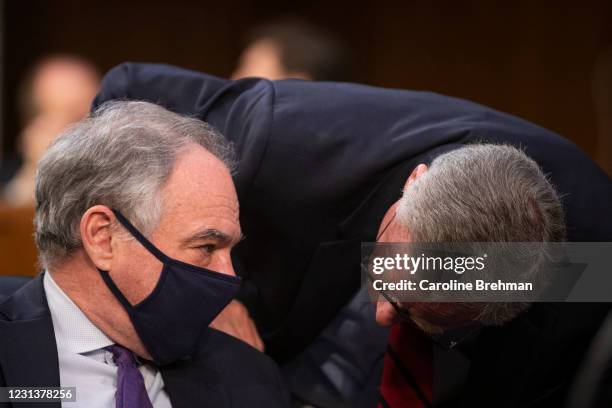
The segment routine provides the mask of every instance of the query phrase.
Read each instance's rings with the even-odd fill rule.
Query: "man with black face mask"
[[[231,177],[232,151],[221,135],[200,120],[183,117],[147,102],[112,102],[62,134],[49,149],[39,165],[36,187],[36,240],[44,272],[0,305],[0,387],[75,387],[76,402],[69,406],[130,408],[215,406],[285,406],[287,399],[275,364],[267,357],[241,341],[208,327],[212,320],[235,296],[241,283],[233,269],[229,251],[242,239],[237,198]],[[0,407],[11,406],[11,402],[0,401]],[[19,403],[20,407],[38,406]],[[61,406],[59,401],[47,406]]]

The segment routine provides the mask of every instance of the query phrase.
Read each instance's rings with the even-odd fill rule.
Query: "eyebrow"
[[[229,235],[219,230],[215,229],[206,229],[196,233],[189,237],[184,240],[184,244],[190,244],[196,241],[204,240],[209,239],[214,239],[224,244],[228,244],[232,242],[232,237]],[[245,239],[245,235],[241,233],[239,238],[236,243],[237,244]]]

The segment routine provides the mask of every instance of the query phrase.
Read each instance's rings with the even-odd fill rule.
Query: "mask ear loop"
[[[151,253],[162,263],[167,263],[171,259],[156,247],[139,231],[124,217],[120,211],[112,208],[112,210],[117,219],[123,227],[127,229],[133,237]]]
[[[157,248],[147,239],[123,216],[119,210],[113,209],[112,210],[117,219],[123,227],[127,229],[130,234],[142,245],[160,261],[164,264],[170,259]],[[131,310],[134,306],[127,299],[119,289],[111,278],[109,272],[98,269],[103,279],[111,291],[124,307],[127,310]]]
[[[98,269],[99,273],[109,289],[114,295],[116,298],[122,305],[130,318],[135,329],[140,337],[140,329],[138,324],[134,320],[132,316],[134,312],[135,306],[131,304],[119,289],[111,278],[109,272]],[[147,349],[155,361],[155,352],[147,347]]]
[[[169,264],[178,265],[183,268],[188,268],[192,269],[197,268],[201,273],[205,273],[218,279],[230,282],[240,282],[241,278],[237,276],[231,276],[215,271],[201,270],[204,269],[169,257],[156,247],[134,226],[130,222],[119,210],[113,209],[112,210],[120,224],[144,247],[158,259],[165,267]]]
[[[130,311],[133,307],[116,285],[110,276],[109,272],[104,270],[98,269],[102,278],[106,282],[107,286],[127,311]]]

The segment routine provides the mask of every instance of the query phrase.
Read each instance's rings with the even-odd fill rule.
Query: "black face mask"
[[[118,220],[131,234],[141,244],[163,264],[161,275],[152,293],[136,305],[131,305],[115,284],[107,271],[98,270],[106,284],[127,312],[140,338],[155,362],[160,365],[166,365],[181,359],[192,359],[197,351],[199,341],[206,331],[209,324],[236,295],[241,281],[239,277],[223,274],[173,259],[165,255],[148,240],[117,210],[113,210]]]

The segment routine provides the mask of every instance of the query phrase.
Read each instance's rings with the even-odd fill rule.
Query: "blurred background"
[[[460,1],[342,2],[321,1],[299,2],[252,0],[197,1],[107,0],[101,2],[69,0],[5,0],[0,3],[1,42],[0,91],[0,247],[0,274],[32,274],[36,271],[31,229],[33,175],[36,162],[50,141],[65,126],[83,116],[104,72],[122,61],[142,61],[170,63],[224,77],[258,76],[350,81],[387,87],[428,90],[473,100],[519,116],[553,130],[575,142],[607,171],[612,174],[612,1],[512,1],[505,5],[487,0]]]

